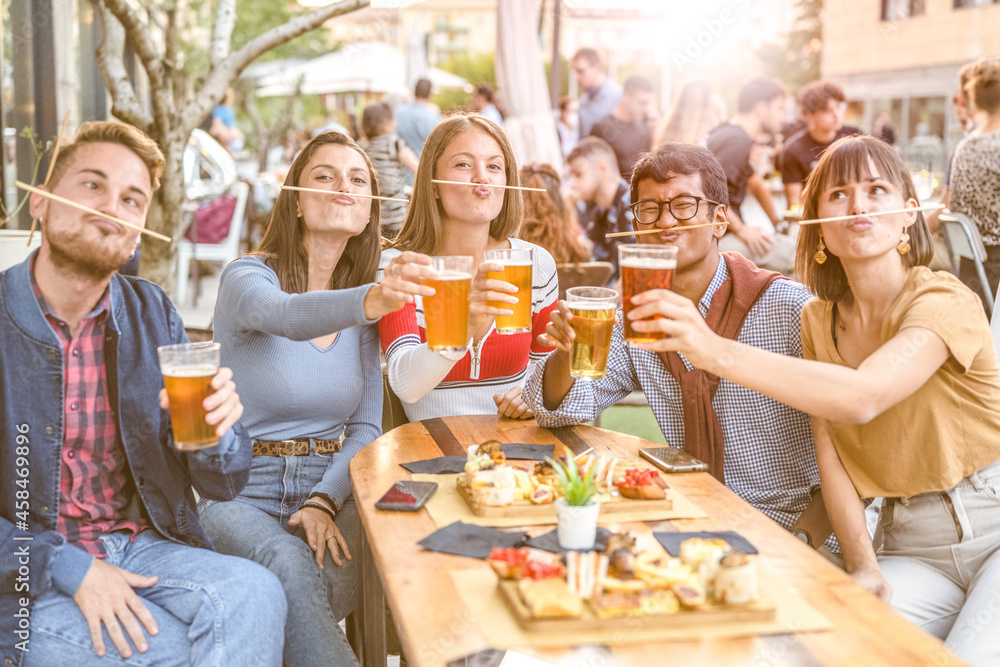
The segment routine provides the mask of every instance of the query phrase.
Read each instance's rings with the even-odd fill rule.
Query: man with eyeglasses
[[[657,353],[638,345],[626,345],[622,322],[615,323],[605,378],[597,381],[575,381],[569,376],[572,316],[565,301],[560,301],[541,340],[557,350],[537,364],[523,391],[541,426],[558,427],[588,422],[635,390],[643,390],[668,444],[685,449],[708,463],[710,472],[742,498],[811,545],[836,549],[823,503],[808,416],[771,399],[697,370],[677,353]],[[718,241],[726,231],[728,195],[726,177],[717,159],[704,147],[669,142],[642,157],[636,165],[631,184],[635,231],[660,230],[636,236],[638,243],[676,246],[679,254],[670,289],[695,301],[708,323],[718,334],[781,354],[801,357],[800,309],[811,298],[804,287],[777,274],[759,269],[740,253],[719,253]],[[635,295],[630,317],[637,329],[655,332],[661,308],[659,289]],[[739,517],[730,518],[738,529]]]
[[[864,133],[860,128],[843,125],[843,116],[846,109],[846,95],[840,86],[830,81],[820,80],[804,86],[798,94],[799,113],[806,127],[786,140],[780,162],[780,168],[789,208],[800,204],[800,195],[807,178],[817,163],[824,150],[835,141],[843,137]]]

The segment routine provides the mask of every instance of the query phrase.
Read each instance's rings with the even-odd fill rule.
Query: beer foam
[[[446,271],[438,271],[438,276],[435,280],[446,281],[469,280],[473,278],[472,274],[463,272],[450,271],[444,270]]]
[[[218,367],[210,364],[204,364],[200,365],[181,365],[164,367],[161,371],[163,375],[178,378],[187,378],[210,377],[215,376],[218,371]]]
[[[647,269],[658,269],[662,270],[671,269],[676,269],[677,263],[676,259],[666,259],[650,257],[631,257],[620,261],[620,267]]]
[[[601,311],[613,310],[617,309],[617,305],[612,302],[603,303],[581,302],[567,301],[567,306],[572,310]]]

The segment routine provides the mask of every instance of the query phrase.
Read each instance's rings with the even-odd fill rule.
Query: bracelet
[[[319,499],[329,506],[336,513],[340,509],[336,501],[330,496],[321,492],[312,492],[307,500]]]
[[[300,509],[311,508],[318,509],[322,511],[328,515],[331,519],[335,521],[336,517],[335,512],[328,507],[320,503],[306,501]]]

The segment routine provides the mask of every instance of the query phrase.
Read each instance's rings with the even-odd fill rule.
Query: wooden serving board
[[[752,622],[769,622],[775,620],[776,607],[762,589],[759,601],[744,605],[722,605],[706,603],[702,608],[690,610],[682,609],[674,613],[617,616],[605,618],[598,617],[589,603],[585,601],[582,616],[575,618],[534,618],[520,596],[516,581],[499,580],[500,594],[520,626],[526,630],[534,632],[588,631],[615,630],[632,631],[639,624],[645,627],[673,628],[691,626],[716,626]]]
[[[459,493],[476,516],[512,518],[552,518],[554,523],[556,516],[555,503],[535,504],[528,501],[515,501],[512,505],[499,506],[485,505],[474,501],[468,488],[464,482],[464,478],[460,477],[457,485]],[[673,501],[670,497],[671,491],[667,489],[665,499],[655,500],[634,500],[615,496],[601,503],[600,516],[607,516],[625,512],[632,513],[639,510],[660,511],[669,511],[673,509]]]

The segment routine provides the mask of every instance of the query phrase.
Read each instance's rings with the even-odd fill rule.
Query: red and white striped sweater
[[[401,400],[409,421],[464,414],[496,414],[497,407],[492,396],[505,393],[515,386],[523,386],[535,362],[552,351],[537,342],[537,336],[543,333],[558,299],[558,279],[554,260],[544,248],[516,239],[509,239],[512,248],[533,248],[532,332],[500,336],[494,326],[475,347],[463,353],[443,354],[433,352],[427,347],[422,300],[418,295],[416,302],[382,318],[379,323],[381,342],[388,369],[390,385]],[[386,249],[381,256],[380,273],[400,251]]]

